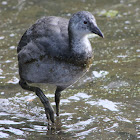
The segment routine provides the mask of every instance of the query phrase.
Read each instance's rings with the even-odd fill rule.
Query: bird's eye
[[[87,24],[87,21],[84,21],[84,24]]]

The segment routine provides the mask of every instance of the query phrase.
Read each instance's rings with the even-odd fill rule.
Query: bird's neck
[[[69,39],[71,51],[72,51],[77,55],[87,55],[92,52],[92,48],[88,38],[87,35],[77,34],[79,35],[76,34],[72,36],[71,35]]]
[[[71,36],[71,34],[69,39],[70,45],[71,53],[73,57],[77,64],[78,63],[84,65],[89,63],[89,61],[93,58],[92,53],[92,48],[87,36],[88,35],[77,34],[79,35],[74,34],[76,35]]]

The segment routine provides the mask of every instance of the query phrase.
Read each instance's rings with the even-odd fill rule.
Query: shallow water
[[[5,0],[0,2],[0,106],[0,139],[40,139],[42,140],[47,139],[54,140],[67,139],[65,140],[78,139],[113,140],[131,140],[140,139],[140,60],[140,0],[125,0],[115,1],[107,0],[103,1],[89,0],[66,1],[62,0],[57,1],[41,0],[43,1],[32,0],[28,1],[24,0]],[[43,106],[42,105],[34,93],[23,90],[18,84],[18,73],[16,47],[19,40],[22,35],[29,26],[35,22],[35,20],[45,15],[54,15],[68,18],[72,15],[70,14],[82,10],[87,10],[91,12],[95,15],[99,26],[105,36],[105,39],[98,38],[90,39],[95,53],[95,59],[89,72],[78,82],[62,93],[61,104],[60,117],[56,119],[56,126],[48,128]],[[47,85],[39,85],[49,98],[55,109],[54,96],[55,87],[51,85]],[[110,9],[117,12],[118,14],[109,16]]]

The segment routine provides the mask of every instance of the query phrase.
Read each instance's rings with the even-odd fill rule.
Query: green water
[[[17,139],[63,140],[78,140],[82,139],[89,140],[135,140],[140,139],[140,58],[140,0],[84,0],[71,1],[59,0],[44,0],[40,1],[34,0],[26,1],[28,0],[1,0],[0,3],[0,106],[0,138],[12,140]],[[43,106],[34,93],[23,90],[18,84],[19,75],[18,77],[17,57],[16,48],[22,35],[28,27],[34,23],[39,18],[46,15],[52,15],[70,18],[71,14],[81,10],[87,10],[91,12],[95,15],[98,25],[106,37],[104,39],[98,38],[90,39],[94,50],[94,62],[89,72],[78,82],[62,93],[61,102],[60,117],[56,119],[56,124],[54,129],[48,129],[47,122]],[[54,96],[55,87],[51,85],[47,85],[39,85],[49,99],[55,109]]]

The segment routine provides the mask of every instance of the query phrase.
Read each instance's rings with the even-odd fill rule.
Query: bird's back
[[[47,55],[56,56],[56,53],[58,56],[62,55],[63,52],[67,53],[67,52],[69,49],[68,27],[68,24],[69,20],[64,18],[52,16],[48,17],[44,17],[40,19],[27,30],[22,37],[20,41],[18,46],[17,51],[19,54],[23,50],[28,52],[33,49],[35,54],[35,48],[33,48],[33,44],[36,44],[37,49],[41,50],[40,51],[36,53],[46,53]]]

